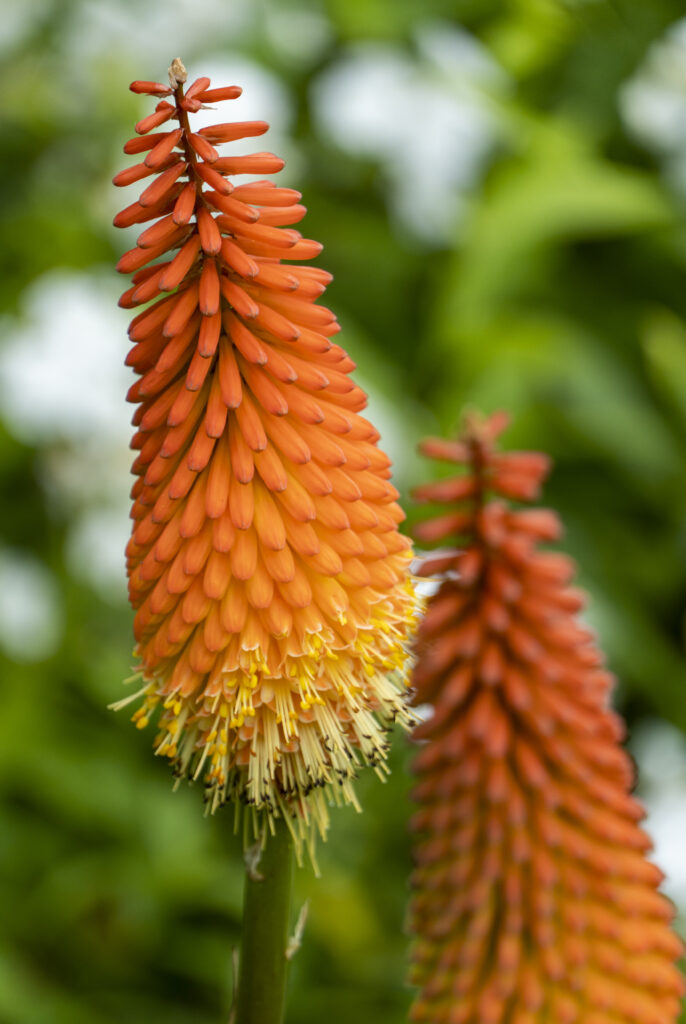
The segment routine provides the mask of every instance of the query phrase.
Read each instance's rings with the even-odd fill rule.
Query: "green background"
[[[172,792],[166,766],[151,755],[151,737],[106,710],[129,671],[131,628],[116,537],[124,537],[128,415],[123,399],[105,416],[98,377],[89,376],[103,335],[127,344],[114,265],[126,243],[110,225],[119,202],[109,179],[129,161],[120,152],[146,102],[126,90],[131,78],[163,79],[170,58],[180,53],[194,78],[210,64],[241,68],[266,77],[289,115],[257,149],[283,144],[289,162],[280,179],[301,189],[309,209],[304,231],[326,245],[319,262],[336,275],[328,294],[394,460],[403,494],[432,470],[413,455],[423,433],[455,430],[464,405],[511,410],[514,422],[505,443],[544,449],[556,458],[545,501],[561,511],[595,626],[621,683],[617,693],[645,779],[644,792],[679,862],[677,822],[686,818],[684,602],[686,590],[686,31],[674,27],[685,12],[682,0],[321,0],[317,3],[53,1],[11,5],[5,0],[0,51],[3,69],[0,311],[4,346],[0,353],[0,485],[2,492],[0,671],[0,1024],[209,1024],[229,1020],[232,948],[240,921],[241,865],[229,813],[203,819],[199,791]],[[406,744],[398,736],[391,780],[383,787],[372,775],[358,786],[366,812],[336,811],[319,881],[305,868],[297,874],[297,901],[312,900],[304,945],[293,964],[289,1024],[401,1022],[406,1012],[404,912],[408,872]],[[91,409],[76,426],[23,381],[54,330],[69,338],[50,384]],[[389,134],[362,142],[335,114],[350,99],[350,67],[359,69],[353,118],[387,118]],[[368,74],[375,66],[394,67],[388,88]],[[456,116],[482,133],[456,141]],[[475,157],[459,175],[450,170],[465,148]],[[105,579],[100,550],[113,550],[116,554]],[[451,115],[431,120],[438,100]],[[96,313],[75,316],[85,301]]]

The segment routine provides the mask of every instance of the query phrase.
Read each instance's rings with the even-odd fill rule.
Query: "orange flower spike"
[[[416,527],[421,541],[457,542],[460,550],[428,556],[421,574],[443,575],[418,633],[414,703],[431,706],[432,714],[413,734],[422,747],[414,762],[417,810],[413,822],[415,864],[410,917],[415,937],[412,980],[419,988],[411,1016],[417,1024],[671,1024],[678,1019],[684,984],[674,964],[683,945],[669,927],[673,908],[658,891],[661,874],[645,857],[651,843],[639,826],[644,811],[630,793],[635,779],[630,760],[620,746],[623,724],[605,703],[611,682],[591,633],[575,618],[585,600],[570,584],[575,567],[567,557],[538,547],[560,537],[560,522],[551,511],[523,509],[509,503],[535,500],[549,465],[545,456],[527,452],[497,453],[494,442],[508,422],[501,413],[484,422],[470,417],[459,441],[430,440],[423,444],[424,455],[463,465],[466,473],[417,488],[418,499],[448,505],[450,510]]]
[[[251,805],[255,835],[264,835],[265,814],[284,814],[299,844],[326,830],[329,801],[356,803],[351,781],[363,763],[383,769],[389,723],[410,720],[404,703],[405,667],[416,602],[408,574],[410,544],[396,529],[402,517],[388,479],[388,460],[376,447],[377,432],[359,414],[366,398],[347,375],[354,364],[327,337],[337,329],[332,312],[315,303],[331,278],[325,271],[295,264],[322,249],[287,226],[302,219],[301,194],[263,180],[235,187],[227,175],[277,172],[284,163],[269,153],[223,158],[217,148],[224,142],[264,133],[265,122],[226,123],[192,132],[188,118],[204,104],[238,97],[238,87],[209,90],[209,80],[200,79],[184,92],[185,70],[177,60],[170,69],[171,89],[155,82],[133,82],[133,92],[168,98],[135,127],[140,136],[125,145],[126,153],[148,153],[139,166],[114,178],[117,185],[143,180],[143,196],[114,219],[117,226],[141,225],[137,246],[119,260],[121,273],[136,272],[121,304],[130,309],[152,301],[132,320],[129,363],[140,376],[128,398],[138,404],[132,538],[126,551],[142,690],[118,705],[143,697],[133,718],[140,728],[157,716],[156,752],[170,757],[177,777],[204,778],[210,811],[229,799]]]

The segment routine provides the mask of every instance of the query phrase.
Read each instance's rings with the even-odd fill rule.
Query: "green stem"
[[[266,847],[255,869],[246,873],[241,946],[235,1024],[283,1024],[287,966],[286,954],[293,869],[293,847],[289,830],[283,820],[276,820],[276,834],[268,836]]]

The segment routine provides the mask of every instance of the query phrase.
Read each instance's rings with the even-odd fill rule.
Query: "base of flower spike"
[[[144,684],[139,691],[114,706],[116,710],[142,697],[142,704],[131,718],[143,729],[157,716],[156,753],[170,758],[176,779],[204,780],[208,813],[231,801],[254,810],[246,843],[258,840],[264,836],[264,814],[287,819],[299,852],[303,844],[312,850],[315,834],[326,836],[329,804],[357,804],[352,783],[362,765],[372,766],[383,777],[388,747],[387,734],[395,722],[405,728],[413,723],[405,698],[410,667],[407,650],[417,615],[417,602],[411,582],[380,602],[371,621],[346,643],[326,630],[305,637],[301,656],[287,655],[278,666],[269,666],[259,650],[244,650],[220,663],[192,693],[185,693],[183,680],[161,668],[149,679],[143,670],[134,677]]]

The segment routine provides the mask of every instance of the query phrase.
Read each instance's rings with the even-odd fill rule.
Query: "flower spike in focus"
[[[458,551],[441,550],[428,557],[422,571],[441,580],[419,632],[414,680],[416,704],[429,705],[433,713],[413,734],[422,747],[415,759],[414,874],[410,917],[414,937],[412,981],[419,987],[411,1019],[420,1024],[675,1024],[685,986],[674,964],[683,948],[671,929],[672,907],[658,891],[662,875],[645,857],[651,842],[639,826],[644,811],[630,793],[635,780],[631,762],[620,746],[624,725],[606,705],[612,681],[591,633],[577,619],[586,599],[571,584],[575,566],[566,556],[540,547],[558,539],[561,525],[553,511],[519,506],[536,499],[550,462],[535,452],[497,452],[495,441],[508,421],[499,413],[486,421],[470,416],[459,441],[431,440],[423,444],[423,454],[462,466],[461,474],[417,488],[416,498],[448,506],[443,513],[422,523],[415,532],[422,541],[459,545]]]
[[[170,83],[133,82],[132,91],[153,97],[156,105],[123,148],[139,162],[114,177],[117,186],[140,182],[141,196],[114,218],[117,227],[137,226],[137,244],[119,260],[118,270],[133,277],[119,304],[137,311],[128,330],[133,345],[126,360],[138,376],[127,397],[135,404],[133,530],[127,553],[142,702],[133,717],[139,728],[156,719],[155,751],[170,758],[177,777],[204,778],[210,811],[229,800],[252,807],[253,836],[262,837],[270,815],[285,815],[298,842],[326,829],[329,801],[355,803],[352,781],[362,763],[383,770],[390,722],[409,719],[404,703],[406,653],[416,604],[408,576],[409,542],[397,530],[403,517],[377,431],[361,414],[367,398],[349,375],[354,365],[344,350],[329,339],[340,330],[333,313],[317,302],[332,276],[308,263],[322,248],[292,227],[306,214],[298,192],[265,179],[239,184],[237,176],[278,173],[284,162],[269,152],[222,156],[221,144],[263,134],[269,126],[261,121],[223,123],[193,130],[192,115],[206,105],[240,96],[237,86],[213,88],[204,77],[185,87],[186,70],[178,59],[169,70]]]

